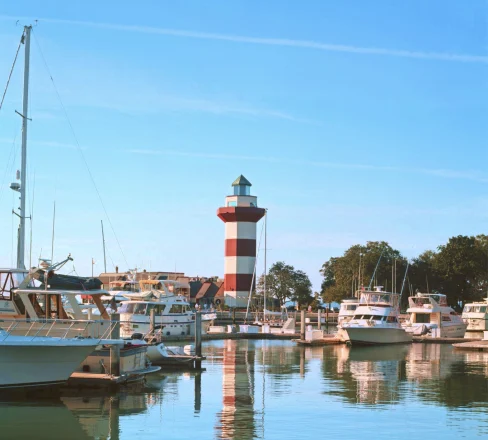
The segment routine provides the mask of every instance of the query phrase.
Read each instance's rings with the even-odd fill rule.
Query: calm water
[[[111,396],[74,396],[45,400],[0,403],[0,438],[59,439],[144,439],[155,438],[178,439],[308,439],[331,438],[410,439],[414,436],[449,439],[486,437],[488,433],[488,353],[467,353],[454,351],[450,345],[417,345],[368,348],[338,346],[301,348],[288,341],[218,341],[204,344],[207,370],[200,375],[185,373],[164,373],[148,378],[145,389]]]

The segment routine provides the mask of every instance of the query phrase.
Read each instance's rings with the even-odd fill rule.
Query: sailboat
[[[25,269],[25,245],[27,142],[28,102],[30,41],[32,26],[25,26],[21,40],[25,47],[23,112],[18,114],[22,117],[22,141],[20,183],[14,183],[9,187],[20,194],[20,213],[15,213],[19,218],[17,253],[17,268],[0,269],[0,300],[2,304],[0,311],[1,328],[0,333],[0,346],[3,352],[0,361],[0,381],[0,387],[11,388],[29,386],[49,386],[66,381],[75,370],[90,362],[90,355],[96,347],[102,344],[122,346],[122,351],[126,350],[123,341],[117,338],[115,341],[106,339],[116,333],[100,297],[107,293],[96,279],[61,275],[55,272],[72,259],[70,255],[62,263],[54,264],[50,261],[42,261],[39,268]],[[90,296],[99,309],[101,317],[99,321],[87,320],[75,298],[80,294]],[[144,360],[139,366],[139,374],[160,370],[156,366],[145,370],[146,364]],[[101,352],[96,352],[96,364],[100,369],[99,362]]]

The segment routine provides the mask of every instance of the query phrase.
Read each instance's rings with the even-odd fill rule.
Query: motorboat
[[[124,295],[128,300],[121,302],[118,311],[120,315],[122,337],[129,338],[138,333],[144,335],[150,334],[152,324],[155,324],[153,329],[160,337],[192,335],[195,327],[195,313],[191,308],[190,304],[185,296],[171,292],[167,287],[167,280],[140,280],[141,290],[137,293],[132,293]],[[202,313],[202,334],[206,332],[211,323],[216,317],[216,313]],[[154,323],[151,323],[151,317],[154,313]]]
[[[342,328],[344,324],[350,321],[354,316],[356,310],[359,304],[358,298],[345,298],[341,303],[337,320],[337,337],[343,341],[347,340],[347,336]]]
[[[462,338],[465,333],[467,325],[459,314],[454,311],[448,304],[446,295],[438,293],[419,293],[408,298],[409,306],[407,310],[409,317],[402,325],[405,330],[413,335],[428,335],[432,337],[441,337]]]
[[[382,291],[382,286],[377,286],[374,291],[368,290],[360,291],[360,296],[359,303],[355,311],[353,318],[348,322],[341,324],[345,334],[345,339],[348,344],[355,345],[367,345],[384,344],[407,343],[411,342],[412,338],[411,334],[406,332],[402,327],[398,319],[399,315],[399,294]]]
[[[158,366],[169,368],[179,367],[182,368],[194,368],[196,360],[200,360],[203,358],[198,358],[195,354],[195,350],[193,345],[179,346],[167,346],[162,342],[158,342],[160,343],[148,344],[147,349],[147,355],[152,364]]]
[[[0,389],[27,388],[43,388],[64,384],[83,361],[99,344],[104,343],[100,339],[76,337],[72,338],[62,337],[36,336],[37,332],[32,336],[13,335],[11,331],[0,329]],[[51,323],[45,323],[45,327],[50,327]],[[19,322],[15,322],[14,327],[18,326]]]
[[[466,338],[483,339],[484,335],[483,332],[488,330],[488,298],[481,301],[465,304],[462,314],[462,319],[467,326],[464,337]]]

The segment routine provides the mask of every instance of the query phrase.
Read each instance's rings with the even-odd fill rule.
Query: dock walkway
[[[452,346],[456,349],[474,351],[488,351],[488,341],[484,340],[478,340],[480,339],[476,340],[472,340],[468,342],[460,343],[456,343]]]

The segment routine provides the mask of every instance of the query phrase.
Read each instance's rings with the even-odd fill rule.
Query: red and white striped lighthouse
[[[234,190],[234,194],[226,197],[225,206],[218,209],[217,215],[225,224],[225,249],[224,292],[226,304],[232,307],[246,307],[252,282],[256,256],[256,224],[265,214],[265,209],[257,207],[257,197],[250,195],[251,183],[241,174],[232,184]]]

